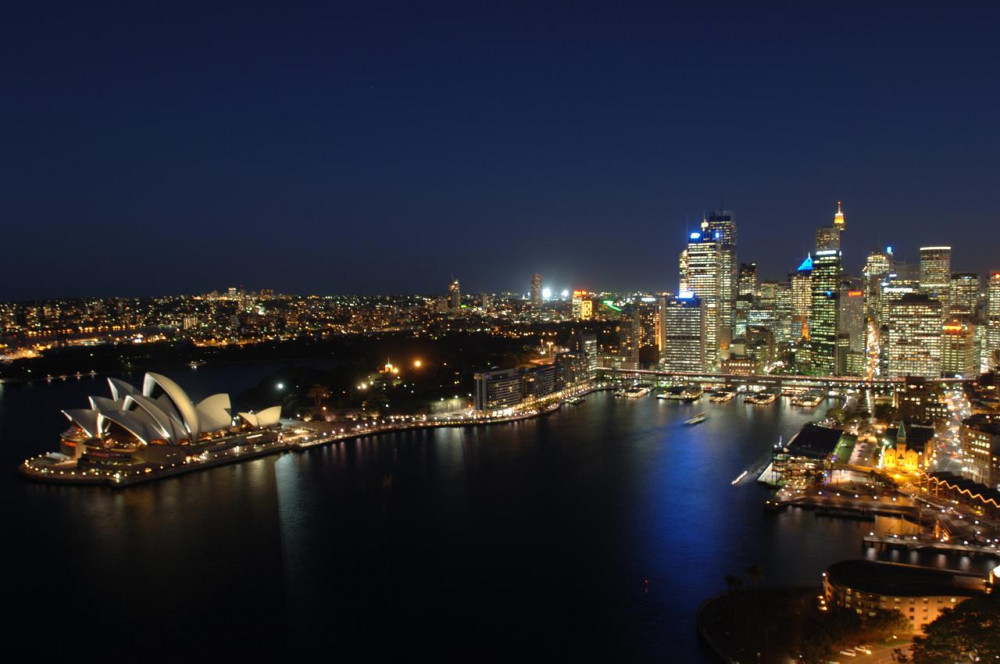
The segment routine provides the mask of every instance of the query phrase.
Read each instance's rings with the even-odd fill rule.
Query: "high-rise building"
[[[732,338],[735,321],[736,300],[738,289],[737,228],[735,212],[727,210],[718,210],[709,214],[707,231],[719,245],[719,268],[719,342],[721,347],[727,349]]]
[[[460,287],[458,279],[454,279],[449,285],[448,292],[448,308],[453,311],[458,311],[461,307],[461,296]]]
[[[970,377],[978,374],[978,364],[975,349],[974,331],[972,326],[956,318],[951,318],[943,326],[941,360],[941,374],[948,377],[957,376]]]
[[[706,318],[703,303],[697,296],[693,295],[667,299],[664,304],[663,315],[663,331],[664,343],[661,364],[666,371],[702,371],[706,369]]]
[[[875,250],[868,255],[862,274],[864,283],[866,316],[876,319],[880,308],[880,302],[882,283],[890,274],[892,266],[892,256],[891,247],[887,247],[885,251]]]
[[[688,250],[684,249],[680,254],[678,259],[679,281],[679,287],[678,292],[685,292],[690,291],[689,278],[689,257]]]
[[[738,297],[748,296],[755,297],[758,293],[758,271],[756,263],[741,263],[739,267],[738,288]]]
[[[982,356],[983,363],[992,368],[997,367],[1000,362],[998,356],[1000,349],[1000,272],[992,272],[989,278],[987,288],[987,320],[986,345],[983,349]]]
[[[841,208],[841,204],[838,200],[838,209],[833,222],[830,226],[821,227],[816,230],[816,251],[840,250],[841,246],[841,234],[845,229],[845,218]]]
[[[866,336],[864,292],[856,281],[845,280],[841,282],[838,304],[839,309],[838,316],[839,321],[838,338],[846,341],[846,348],[837,347],[840,351],[837,358],[838,374],[847,375],[855,375],[848,370],[849,354],[863,355],[866,345]]]
[[[702,231],[689,233],[688,253],[688,283],[689,291],[681,291],[681,296],[691,291],[696,295],[705,311],[705,363],[707,367],[717,367],[720,359],[721,323],[720,305],[721,271],[722,263],[720,241],[715,232],[709,232],[708,221],[702,221]]]
[[[792,291],[788,282],[779,282],[775,291],[775,321],[774,334],[775,342],[779,344],[785,344],[792,340],[793,334],[798,332],[793,329],[792,300]]]
[[[530,300],[533,307],[540,307],[542,304],[542,276],[538,273],[534,273],[531,275],[530,286]]]
[[[951,272],[951,247],[944,246],[920,247],[919,283],[921,291],[929,296],[942,302],[942,310],[947,312],[950,300]]]
[[[900,378],[908,376],[917,376],[927,378],[939,378],[941,373],[942,303],[922,293],[910,293],[889,301],[887,366],[889,378]]]
[[[838,305],[841,267],[840,250],[824,250],[816,252],[812,261],[811,283],[812,307],[809,323],[809,337],[812,343],[811,373],[815,375],[834,375],[836,371],[836,354],[839,310]]]
[[[953,273],[951,277],[950,300],[950,314],[956,316],[973,317],[976,313],[981,286],[979,275],[974,273]]]
[[[792,338],[808,337],[809,332],[808,327],[812,309],[812,286],[811,277],[813,266],[813,261],[810,253],[802,262],[795,272],[789,275],[791,298],[792,327],[791,332]]]
[[[1000,428],[1000,421],[992,414],[979,413],[963,420],[960,433],[963,462],[962,476],[993,489],[1000,487]]]

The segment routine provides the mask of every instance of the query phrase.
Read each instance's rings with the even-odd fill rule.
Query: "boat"
[[[689,425],[695,425],[701,423],[707,419],[707,415],[703,412],[698,413],[689,419],[684,422],[684,424]]]
[[[777,400],[777,394],[768,392],[763,392],[758,394],[752,394],[745,397],[744,402],[757,405],[769,405],[773,403]]]
[[[624,391],[623,396],[630,398],[640,398],[646,396],[651,390],[647,387],[637,386],[628,389]]]
[[[721,391],[714,394],[710,397],[710,401],[718,403],[721,402],[727,402],[733,399],[736,393],[734,391],[730,391]]]
[[[675,400],[686,402],[691,402],[696,401],[702,397],[703,391],[697,387],[671,387],[656,395],[658,399]]]
[[[570,397],[563,402],[569,405],[578,405],[583,403],[584,399],[581,397]]]

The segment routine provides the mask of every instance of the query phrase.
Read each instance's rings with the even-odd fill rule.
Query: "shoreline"
[[[314,440],[279,441],[252,445],[245,450],[239,446],[215,453],[211,458],[185,462],[155,469],[147,465],[144,469],[126,474],[119,473],[79,473],[75,470],[39,469],[29,465],[34,458],[22,462],[18,467],[19,474],[28,480],[51,484],[95,486],[107,486],[113,488],[122,488],[287,452],[304,452],[314,448],[364,437],[390,433],[441,428],[470,427],[512,423],[541,417],[555,412],[561,408],[565,399],[582,397],[595,392],[607,390],[608,386],[593,386],[581,391],[561,396],[553,403],[529,412],[500,417],[412,422],[380,425],[366,429],[320,435]]]

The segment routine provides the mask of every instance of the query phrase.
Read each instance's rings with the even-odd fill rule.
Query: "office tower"
[[[689,257],[688,250],[684,249],[680,254],[678,259],[679,281],[679,293],[690,291],[689,278]]]
[[[956,316],[962,316],[970,318],[975,317],[981,285],[979,275],[974,273],[953,273],[951,277],[950,298],[950,314]]]
[[[1000,350],[1000,272],[992,272],[989,278],[987,289],[987,320],[986,345],[983,349],[982,356],[982,361],[991,368],[998,367],[998,350]]]
[[[661,319],[663,308],[664,298],[650,298],[641,298],[635,307],[639,327],[638,344],[640,361],[643,365],[659,363],[662,348],[662,337],[663,323]]]
[[[573,318],[576,320],[591,320],[593,316],[593,301],[590,295],[586,291],[578,290],[574,290],[572,296],[571,305]]]
[[[816,230],[815,252],[834,250],[839,250],[840,246],[840,232],[836,227],[832,226],[821,227]]]
[[[708,220],[702,221],[702,231],[689,233],[688,256],[688,289],[697,296],[705,310],[705,355],[704,362],[707,368],[717,368],[720,360],[720,292],[721,280],[720,269],[722,262],[719,238],[708,231]],[[682,295],[689,291],[680,291]]]
[[[914,376],[937,379],[941,375],[942,303],[922,293],[910,293],[889,301],[888,328],[888,377],[895,378]]]
[[[458,311],[461,307],[461,297],[459,281],[455,279],[449,284],[448,293],[448,308],[453,311]]]
[[[1000,489],[1000,420],[993,414],[977,413],[962,421],[960,432],[961,447],[963,463],[962,476],[975,482],[986,486],[993,490]]]
[[[845,229],[845,219],[841,208],[841,204],[838,200],[838,210],[836,214],[832,225],[818,228],[816,232],[816,252],[834,250],[839,251],[841,247],[841,234]]]
[[[810,253],[802,262],[795,272],[789,276],[791,293],[792,319],[792,328],[791,332],[792,338],[808,338],[809,334],[808,324],[812,309],[812,286],[811,277],[813,266],[813,261]]]
[[[857,375],[857,373],[847,370],[850,365],[857,369],[863,364],[857,361],[851,362],[850,357],[855,355],[863,356],[866,344],[865,307],[864,292],[856,281],[845,280],[841,282],[838,305],[839,309],[838,315],[839,321],[838,338],[846,339],[846,346],[840,349],[837,360],[838,366],[838,373],[842,375]]]
[[[877,319],[877,314],[880,309],[880,302],[882,282],[888,277],[892,268],[892,247],[887,247],[885,251],[875,250],[868,255],[862,274],[864,283],[866,316]]]
[[[727,210],[718,210],[709,214],[707,231],[719,245],[719,300],[718,304],[719,330],[719,343],[721,348],[727,349],[732,338],[735,321],[736,298],[738,289],[737,228],[735,213]]]
[[[943,246],[936,246],[932,247],[920,247],[919,277],[920,291],[942,302],[942,311],[947,312],[950,301],[951,271],[951,247]]]
[[[774,297],[775,299],[775,323],[774,332],[775,342],[779,344],[785,344],[791,341],[796,331],[793,328],[793,315],[792,294],[789,282],[778,282]]]
[[[748,296],[755,297],[758,293],[758,272],[756,263],[742,263],[739,268],[738,287],[738,296]]]
[[[826,250],[815,253],[812,262],[811,282],[812,308],[809,321],[809,337],[812,343],[811,374],[816,375],[834,375],[836,370],[836,351],[838,327],[838,307],[841,259],[839,250]]]
[[[695,295],[684,296],[665,300],[663,312],[663,333],[664,341],[661,364],[666,371],[702,371],[706,369],[706,320],[703,302]]]
[[[941,360],[941,374],[946,377],[959,376],[966,377],[978,375],[978,363],[976,359],[974,331],[971,325],[956,318],[952,318],[943,325]]]
[[[540,307],[542,303],[542,279],[541,275],[537,273],[532,273],[530,281],[530,301],[533,307]]]

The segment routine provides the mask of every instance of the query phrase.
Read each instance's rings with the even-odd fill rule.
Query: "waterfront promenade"
[[[235,445],[224,449],[208,450],[169,465],[143,464],[135,468],[114,471],[92,469],[80,470],[74,460],[59,463],[44,463],[49,457],[42,455],[26,459],[18,468],[21,475],[30,480],[57,484],[104,485],[119,488],[292,451],[304,451],[312,448],[379,434],[448,427],[477,426],[517,422],[549,414],[559,409],[565,399],[582,397],[605,387],[589,385],[559,392],[545,399],[529,403],[508,413],[496,414],[457,413],[435,416],[392,416],[360,424],[347,424],[324,431],[310,427],[308,422],[285,425],[275,441]]]

